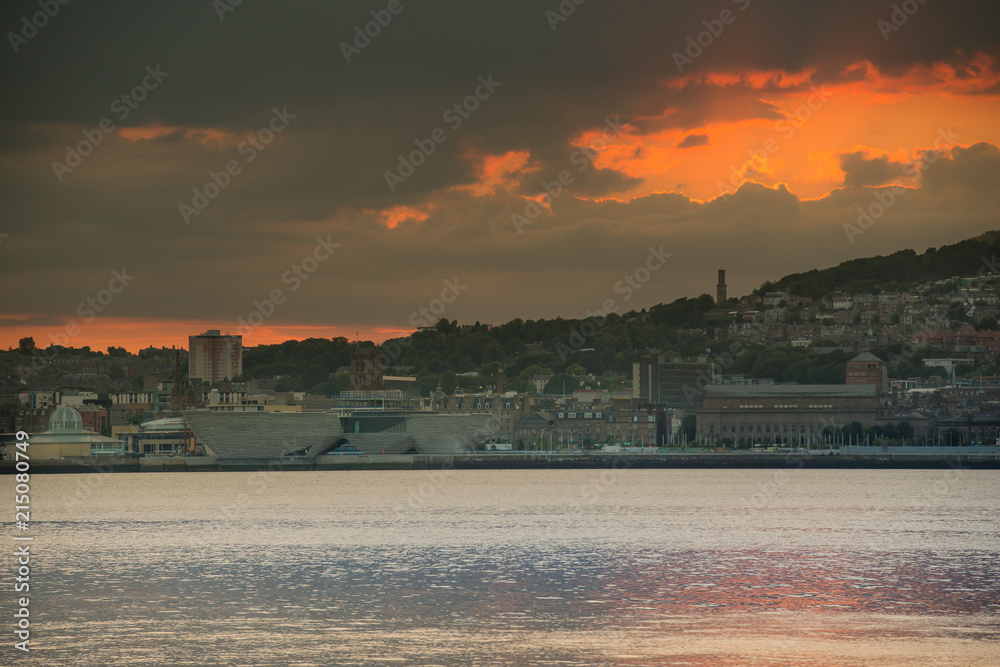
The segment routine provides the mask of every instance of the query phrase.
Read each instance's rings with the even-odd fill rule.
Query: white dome
[[[79,431],[83,430],[83,422],[81,414],[74,408],[70,406],[59,406],[49,419],[49,431]]]

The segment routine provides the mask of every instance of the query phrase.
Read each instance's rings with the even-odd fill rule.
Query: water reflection
[[[642,483],[662,486],[663,480],[647,476],[611,502],[577,511],[548,539],[538,539],[532,528],[566,515],[564,506],[543,487],[522,487],[517,509],[483,506],[479,480],[462,481],[456,473],[443,504],[388,518],[380,502],[354,506],[351,513],[318,514],[310,504],[329,478],[317,478],[315,488],[297,477],[302,504],[271,496],[224,523],[177,507],[140,518],[131,509],[134,494],[165,494],[165,482],[184,484],[190,476],[139,476],[134,486],[108,487],[97,504],[70,517],[42,508],[33,573],[37,647],[23,664],[458,665],[853,665],[998,664],[1000,576],[996,534],[982,524],[982,513],[996,509],[995,499],[982,500],[981,488],[967,492],[981,506],[964,522],[951,504],[893,531],[895,549],[879,550],[858,535],[886,529],[879,516],[866,522],[841,507],[809,508],[792,517],[784,506],[767,507],[736,528],[722,501],[708,500],[678,505],[658,500]],[[905,505],[910,489],[886,491],[880,501],[888,514]],[[732,481],[720,480],[713,491],[724,499]],[[198,538],[211,525],[212,541]]]

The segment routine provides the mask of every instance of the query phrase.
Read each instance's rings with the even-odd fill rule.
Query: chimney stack
[[[718,273],[717,298],[716,299],[717,304],[721,304],[727,300],[727,292],[725,280],[725,270],[720,269]]]

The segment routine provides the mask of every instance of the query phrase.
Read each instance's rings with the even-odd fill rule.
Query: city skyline
[[[1000,174],[1000,48],[996,7],[984,2],[809,5],[737,1],[681,6],[511,2],[499,7],[433,7],[407,2],[288,8],[223,2],[141,6],[107,2],[99,8],[14,2],[0,11],[8,43],[4,68],[9,94],[0,142],[5,212],[0,228],[0,255],[9,293],[0,317],[0,347],[31,335],[39,346],[184,346],[188,336],[210,329],[242,335],[246,346],[314,336],[383,340],[412,331],[430,314],[464,322],[584,316],[611,299],[623,311],[715,292],[718,269],[726,269],[729,296],[744,295],[767,280],[860,257],[952,243],[996,228],[1000,199],[993,185]]]

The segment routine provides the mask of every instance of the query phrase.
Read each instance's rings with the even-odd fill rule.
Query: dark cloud
[[[609,168],[589,168],[521,235],[510,220],[547,181],[571,166],[577,138],[618,115],[638,133],[702,128],[709,122],[782,118],[767,94],[789,83],[717,85],[697,78],[712,72],[816,70],[808,85],[842,79],[848,66],[867,59],[883,72],[901,72],[915,64],[964,63],[976,51],[998,56],[1000,6],[992,2],[927,3],[886,41],[876,25],[892,8],[859,0],[837,3],[770,2],[735,3],[587,2],[553,30],[545,15],[558,1],[404,3],[404,10],[348,63],[340,47],[386,3],[304,1],[291,4],[246,0],[220,20],[212,2],[141,3],[112,0],[99,3],[68,3],[16,52],[8,44],[0,59],[6,101],[0,109],[0,229],[9,236],[0,243],[7,310],[26,313],[73,313],[78,303],[106,284],[109,271],[126,266],[139,277],[108,310],[115,316],[202,318],[245,316],[253,300],[281,285],[282,272],[313,250],[317,236],[331,236],[343,246],[280,310],[275,323],[316,320],[406,324],[406,315],[439,292],[441,279],[468,275],[471,295],[455,305],[454,316],[487,321],[516,316],[574,315],[596,305],[621,274],[641,262],[648,246],[667,243],[676,257],[651,289],[636,295],[636,306],[711,290],[714,268],[729,268],[737,291],[783,272],[839,261],[850,250],[888,251],[907,244],[882,234],[962,203],[948,238],[929,232],[905,238],[936,245],[994,224],[997,147],[983,144],[960,150],[927,170],[919,196],[893,210],[900,220],[871,229],[857,246],[846,247],[841,226],[867,193],[840,193],[816,202],[801,202],[787,190],[745,185],[733,196],[701,205],[677,194],[650,195],[627,203],[599,199],[634,188],[642,181]],[[511,187],[483,197],[456,188],[477,182],[475,155],[500,155],[513,151],[530,153],[534,171],[514,175]],[[724,7],[737,16],[681,74],[673,59]],[[892,177],[897,163],[845,155],[846,185],[877,185]],[[59,183],[51,167],[107,118],[117,127]],[[242,169],[188,225],[178,211],[233,159]],[[392,192],[384,177],[440,127],[448,137]],[[266,127],[276,107],[296,116],[251,162],[240,151],[240,141]],[[125,116],[115,104],[158,65],[169,74]],[[454,128],[446,121],[446,112],[475,94],[481,76],[501,84]],[[36,0],[20,0],[0,6],[0,25],[12,32],[39,9]],[[370,211],[411,206],[429,217],[387,230]],[[141,140],[120,130],[155,125],[176,129]],[[705,145],[707,135],[689,134],[680,146]]]
[[[902,175],[907,163],[892,161],[886,156],[882,156],[870,158],[865,152],[859,152],[840,154],[840,165],[845,175],[843,185],[850,187],[869,186],[876,186],[881,185],[892,179]]]
[[[709,141],[708,135],[704,134],[693,134],[685,136],[683,140],[678,143],[676,147],[683,149],[700,146],[708,145]]]

